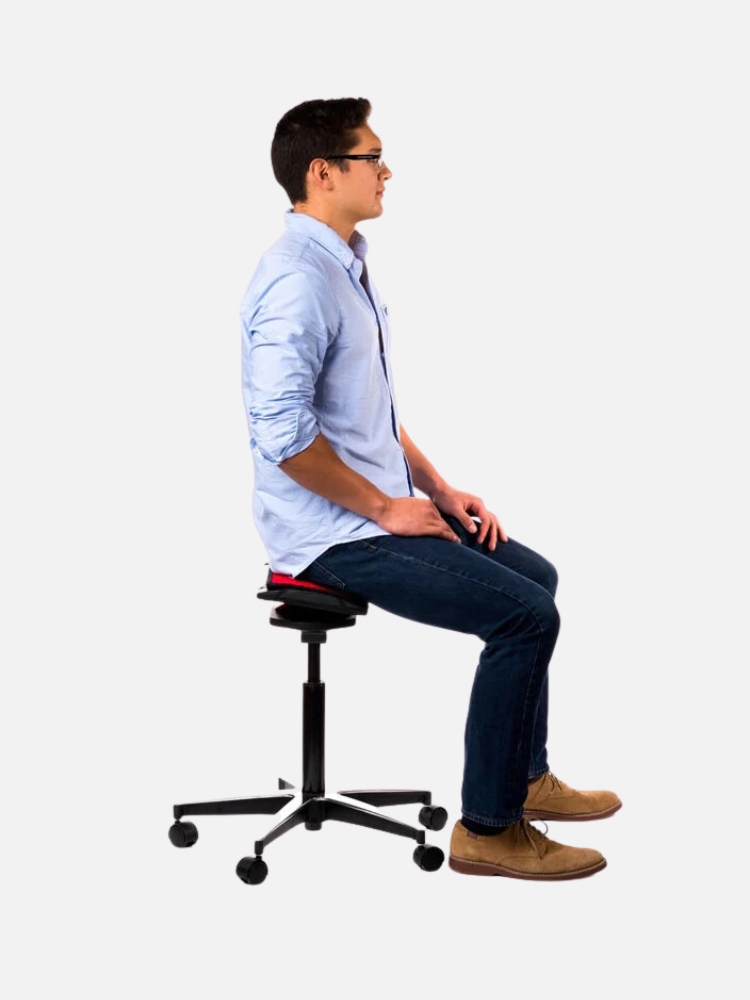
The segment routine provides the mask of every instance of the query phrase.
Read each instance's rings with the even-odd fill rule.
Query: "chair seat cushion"
[[[368,606],[366,599],[353,594],[307,581],[301,580],[282,574],[275,573],[269,569],[265,586],[261,588],[257,595],[259,599],[281,602],[292,607],[296,606],[349,615],[366,614]]]

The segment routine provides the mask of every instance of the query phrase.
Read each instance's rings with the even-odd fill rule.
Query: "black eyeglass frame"
[[[382,169],[384,165],[384,161],[381,154],[340,154],[330,156],[322,157],[326,160],[339,160],[343,159],[352,160],[365,160],[373,163],[377,165],[378,169]]]

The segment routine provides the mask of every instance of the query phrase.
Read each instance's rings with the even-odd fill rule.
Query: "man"
[[[577,792],[550,774],[547,758],[547,670],[560,626],[554,599],[557,576],[551,563],[510,538],[479,497],[449,486],[400,425],[393,388],[388,314],[366,269],[366,240],[354,229],[359,222],[382,215],[385,185],[392,175],[383,159],[381,141],[368,124],[370,105],[364,98],[304,102],[279,120],[271,148],[273,172],[293,203],[286,216],[287,232],[263,256],[243,300],[243,389],[255,468],[254,516],[273,570],[356,593],[385,610],[416,621],[479,636],[485,643],[476,672],[466,723],[462,815],[452,834],[449,865],[458,872],[551,880],[583,877],[601,870],[607,862],[598,851],[559,845],[531,825],[529,819],[589,820],[612,815],[622,804],[612,792]]]

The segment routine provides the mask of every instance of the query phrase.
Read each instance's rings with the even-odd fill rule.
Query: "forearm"
[[[436,505],[429,500],[407,496],[392,498],[382,492],[368,480],[341,461],[325,437],[319,434],[312,444],[303,451],[279,463],[279,467],[297,483],[312,492],[372,520],[388,533],[403,536],[435,536],[459,543],[459,537],[442,517]]]
[[[427,458],[417,447],[401,424],[400,431],[400,438],[411,471],[413,483],[415,487],[432,499],[438,493],[446,488],[447,484]]]
[[[335,452],[326,438],[319,434],[308,448],[279,464],[280,468],[297,483],[310,491],[376,522],[381,518],[388,505],[390,498],[364,477],[344,463]]]

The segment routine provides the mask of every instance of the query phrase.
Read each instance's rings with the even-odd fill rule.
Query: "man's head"
[[[380,141],[367,124],[371,106],[365,98],[343,98],[330,100],[314,100],[302,103],[289,111],[278,121],[271,149],[272,165],[276,179],[284,189],[295,207],[325,216],[330,212],[353,225],[363,219],[376,217],[382,210],[381,200],[385,181],[392,175],[381,159],[382,150]]]

